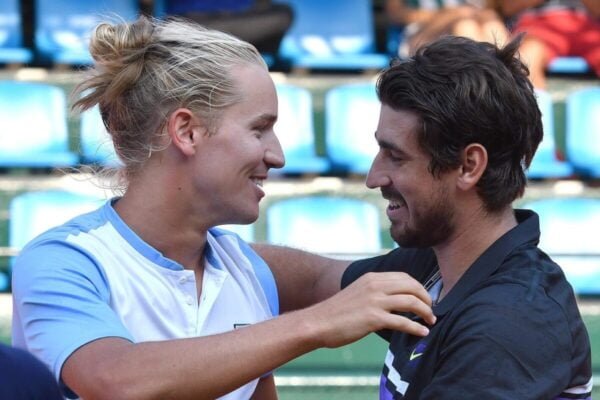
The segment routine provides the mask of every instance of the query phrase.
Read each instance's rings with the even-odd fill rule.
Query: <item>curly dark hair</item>
[[[533,88],[528,78],[529,69],[518,59],[517,51],[523,36],[518,36],[502,48],[492,44],[474,41],[463,37],[447,36],[419,49],[414,56],[407,60],[396,60],[380,76],[377,83],[377,90],[380,101],[395,110],[406,110],[414,112],[420,117],[422,123],[418,136],[418,144],[431,158],[429,169],[433,176],[439,177],[441,173],[458,167],[461,161],[461,152],[470,143],[479,143],[486,148],[488,155],[488,165],[476,187],[488,211],[493,212],[501,210],[523,194],[526,184],[525,169],[529,166],[543,135],[541,116]]]

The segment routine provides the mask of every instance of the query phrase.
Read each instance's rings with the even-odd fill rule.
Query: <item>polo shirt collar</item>
[[[509,254],[515,249],[527,243],[535,246],[539,241],[540,234],[539,221],[537,214],[529,210],[515,210],[515,215],[518,225],[513,228],[498,239],[482,254],[477,259],[468,269],[452,289],[433,309],[436,316],[441,316],[454,308],[471,292],[474,287],[497,271]]]

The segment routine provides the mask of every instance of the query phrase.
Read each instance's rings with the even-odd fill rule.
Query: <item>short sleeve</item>
[[[110,294],[106,278],[94,259],[81,250],[64,242],[56,241],[48,241],[41,244],[30,246],[18,257],[13,270],[13,290],[14,304],[13,327],[13,345],[27,349],[48,365],[56,378],[60,380],[61,369],[65,361],[75,350],[89,342],[106,337],[120,337],[132,341],[132,337],[123,325],[117,315],[110,307]]]

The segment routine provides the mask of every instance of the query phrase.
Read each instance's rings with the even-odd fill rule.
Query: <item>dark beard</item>
[[[428,209],[426,214],[417,214],[414,219],[415,225],[411,227],[407,227],[403,233],[395,235],[393,227],[390,227],[390,233],[395,242],[401,247],[426,248],[435,246],[443,242],[449,238],[454,230],[452,222],[454,215],[452,208],[448,207],[448,199],[444,192],[437,202]]]

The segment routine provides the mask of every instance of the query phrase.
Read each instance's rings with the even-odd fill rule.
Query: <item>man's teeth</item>
[[[393,209],[398,208],[399,208],[405,205],[405,204],[403,201],[399,200],[389,200],[389,207]]]
[[[263,179],[259,179],[253,178],[252,180],[257,186],[262,187],[263,185]]]

